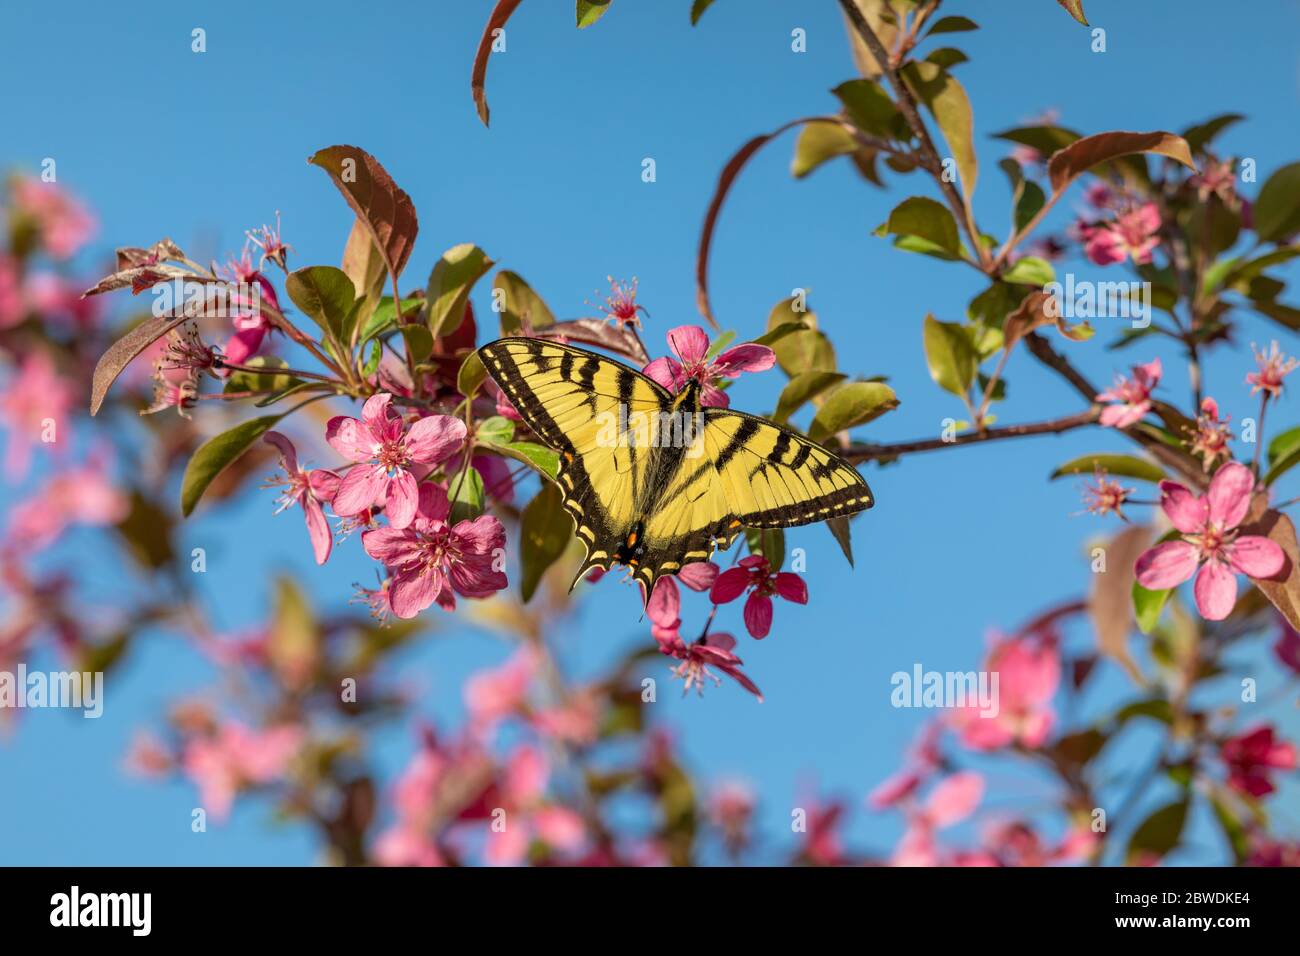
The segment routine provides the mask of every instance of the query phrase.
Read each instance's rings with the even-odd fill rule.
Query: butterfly
[[[708,560],[716,549],[726,551],[745,528],[766,529],[790,527],[857,513],[875,504],[869,487],[852,465],[801,435],[767,419],[723,408],[701,406],[699,381],[689,380],[675,395],[642,373],[608,357],[578,347],[533,337],[504,337],[477,350],[485,368],[538,438],[559,453],[558,486],[587,553],[573,585],[592,569],[624,564],[641,584],[644,603],[660,577],[676,573],[686,564]]]

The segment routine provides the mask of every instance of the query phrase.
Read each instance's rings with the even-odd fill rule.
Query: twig
[[[1006,426],[958,436],[949,440],[941,438],[878,444],[853,444],[845,451],[844,458],[853,463],[892,458],[900,455],[1019,437],[1046,434],[1057,434],[1096,423],[1101,411],[1100,407],[1095,405],[1083,412],[1057,419],[1034,423]]]

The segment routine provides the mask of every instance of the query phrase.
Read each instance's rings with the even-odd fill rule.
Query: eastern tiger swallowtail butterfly
[[[574,582],[593,569],[625,564],[642,584],[646,601],[659,577],[677,573],[685,564],[708,560],[715,549],[727,550],[745,528],[785,528],[853,514],[873,506],[870,488],[852,465],[813,442],[767,419],[724,408],[700,406],[698,382],[691,380],[676,394],[621,362],[581,348],[532,337],[504,337],[477,351],[486,369],[539,439],[559,453],[558,485],[588,554]]]

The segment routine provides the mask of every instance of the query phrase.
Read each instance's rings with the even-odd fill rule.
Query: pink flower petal
[[[729,397],[726,392],[709,382],[705,382],[700,388],[700,402],[703,407],[710,407],[725,408],[729,407]]]
[[[750,582],[750,575],[746,569],[738,567],[733,567],[721,573],[711,588],[710,597],[714,604],[723,604],[735,600],[745,591]]]
[[[705,641],[706,646],[724,651],[729,653],[733,651],[737,643],[735,638],[731,634],[723,632],[715,632],[708,635]]]
[[[765,345],[747,343],[723,351],[714,361],[712,371],[716,374],[734,378],[742,372],[760,372],[771,368],[775,363],[775,352]]]
[[[379,442],[366,424],[356,419],[345,416],[336,416],[328,422],[326,430],[326,439],[333,448],[347,459],[354,462],[367,462],[373,459]]]
[[[270,444],[278,450],[282,466],[287,474],[291,475],[298,471],[298,463],[295,449],[291,441],[281,433],[272,430],[265,433],[262,438],[263,442]]]
[[[669,357],[661,357],[651,362],[643,368],[642,373],[670,391],[677,391],[682,383],[682,378],[680,365]]]
[[[684,365],[690,366],[702,361],[710,346],[708,335],[702,327],[690,325],[684,325],[671,329],[667,334],[668,344]]]
[[[719,576],[720,570],[716,564],[710,561],[688,563],[678,571],[677,578],[680,583],[697,592],[702,592],[711,588]]]
[[[363,464],[359,464],[351,469],[343,479],[332,502],[333,509],[337,515],[345,517],[361,513],[373,505],[383,492],[387,479],[382,467]]]
[[[808,592],[806,583],[800,575],[788,572],[780,572],[775,577],[773,583],[776,591],[783,599],[800,604],[808,604]]]
[[[338,491],[342,480],[335,472],[323,469],[314,469],[308,472],[308,482],[312,493],[320,502],[332,502]]]
[[[305,519],[317,564],[321,565],[325,564],[331,554],[333,537],[320,503],[312,498],[306,498],[302,503]]]
[[[1245,517],[1250,506],[1251,496],[1255,486],[1255,477],[1248,467],[1238,462],[1228,462],[1217,471],[1212,480],[1207,495],[1209,520],[1218,525],[1221,530],[1236,528]]]
[[[1270,578],[1280,573],[1286,562],[1286,557],[1281,547],[1269,539],[1262,536],[1245,535],[1239,537],[1232,543],[1229,555],[1229,562],[1234,569],[1253,578]]]
[[[415,477],[406,469],[398,469],[387,484],[385,506],[385,513],[391,526],[399,530],[408,527],[415,518],[420,494]]]
[[[677,583],[672,576],[665,576],[658,579],[646,607],[646,614],[653,623],[663,628],[674,628],[680,619],[680,595]]]
[[[1194,595],[1198,610],[1206,620],[1222,620],[1230,614],[1235,604],[1238,588],[1235,574],[1226,566],[1217,560],[1211,560],[1206,563],[1197,576],[1194,586]]]
[[[1198,497],[1185,487],[1177,483],[1165,480],[1160,483],[1162,508],[1176,529],[1185,534],[1195,534],[1202,531],[1208,519],[1208,503],[1204,498]]]
[[[772,620],[772,602],[770,598],[760,593],[756,592],[750,595],[745,604],[743,615],[746,628],[752,637],[759,639],[766,637],[770,631]]]
[[[946,827],[968,817],[976,808],[984,792],[984,779],[979,773],[967,771],[953,774],[940,782],[933,790],[926,802],[926,813],[935,828]]]
[[[419,556],[419,544],[414,532],[407,530],[398,530],[385,527],[363,532],[362,537],[363,548],[369,556],[389,566],[399,566]]]
[[[1195,572],[1199,561],[1197,548],[1185,541],[1177,540],[1160,544],[1144,552],[1136,562],[1135,569],[1138,583],[1150,590],[1161,590],[1175,587],[1190,579]]]
[[[419,496],[417,510],[418,520],[424,523],[445,521],[450,514],[450,504],[447,490],[443,485],[433,482],[426,481],[419,484]]]
[[[389,413],[392,396],[386,392],[380,392],[367,399],[362,409],[362,420],[377,437],[384,435],[388,428],[390,418]]]
[[[400,618],[407,619],[415,617],[418,613],[431,605],[443,585],[442,573],[435,568],[425,568],[415,572],[397,574],[390,588],[390,604],[395,615]]]
[[[420,419],[411,426],[406,434],[405,443],[409,454],[416,461],[428,464],[437,463],[447,458],[463,445],[467,433],[465,423],[459,419],[444,415],[432,415]]]

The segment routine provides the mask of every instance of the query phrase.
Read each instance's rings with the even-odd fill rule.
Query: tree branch
[[[955,216],[963,226],[984,271],[988,271],[991,261],[988,251],[981,241],[970,209],[952,183],[943,177],[940,155],[921,116],[917,102],[911,91],[903,81],[883,44],[867,22],[854,0],[838,0],[845,14],[876,60],[881,72],[887,79],[896,95],[900,111],[919,140],[921,156],[928,171],[932,174]]]
[[[1085,411],[1070,416],[1047,421],[994,428],[959,436],[947,441],[943,438],[879,444],[855,444],[848,447],[843,456],[848,462],[859,463],[872,460],[890,459],[906,454],[1034,435],[1057,434],[1096,423],[1101,411],[1100,406],[1093,405]]]

